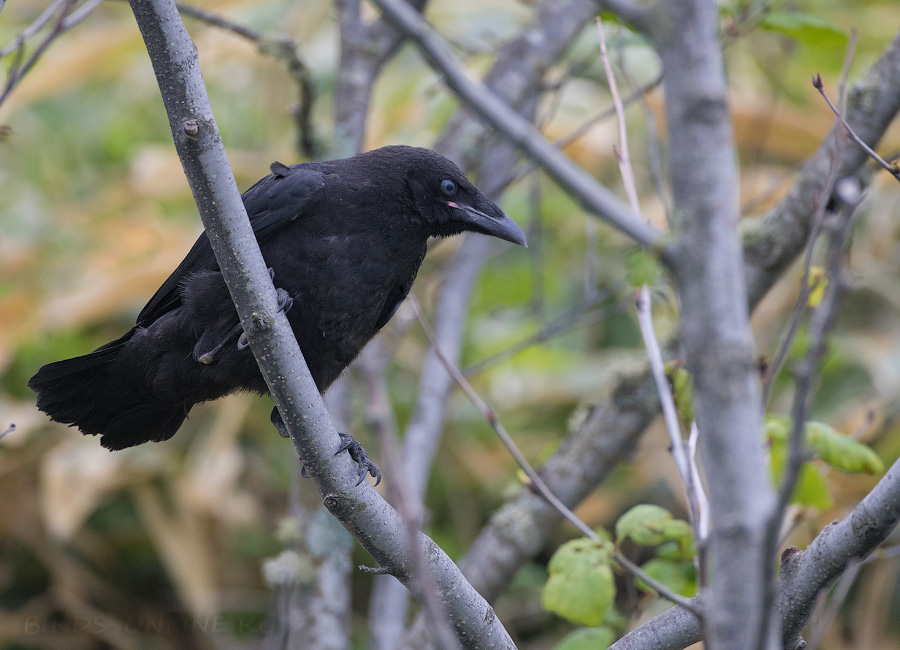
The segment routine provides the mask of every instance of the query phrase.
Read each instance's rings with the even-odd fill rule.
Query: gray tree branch
[[[670,260],[679,297],[681,335],[687,366],[693,378],[695,411],[710,498],[711,528],[708,540],[709,571],[703,596],[706,618],[705,640],[713,650],[757,647],[755,640],[767,603],[763,567],[770,565],[766,550],[766,528],[774,510],[775,494],[768,481],[761,433],[762,415],[758,374],[754,367],[755,350],[750,330],[739,229],[738,174],[718,27],[719,14],[716,4],[705,0],[687,0],[674,3],[659,3],[650,36],[662,61],[673,206],[673,227],[679,233]],[[766,638],[773,643],[776,635],[766,629]]]

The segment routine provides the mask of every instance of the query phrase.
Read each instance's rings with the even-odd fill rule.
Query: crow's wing
[[[258,241],[263,242],[283,227],[311,211],[319,198],[325,183],[325,175],[318,164],[303,164],[289,167],[275,161],[271,167],[272,173],[254,184],[242,196],[252,227]],[[218,266],[205,231],[199,237],[185,258],[147,303],[138,316],[137,325],[146,326],[181,304],[181,286],[184,280],[193,273],[204,270],[217,270]]]
[[[415,276],[408,280],[395,285],[391,290],[383,306],[376,324],[376,330],[379,330],[386,325],[395,314],[409,293],[414,282]]]

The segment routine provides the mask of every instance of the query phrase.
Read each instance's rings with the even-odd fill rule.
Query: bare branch
[[[297,85],[299,92],[299,104],[294,112],[298,129],[298,150],[309,157],[317,157],[321,152],[312,119],[312,112],[316,97],[315,85],[308,67],[300,54],[298,44],[288,36],[270,37],[248,27],[229,20],[222,16],[182,3],[176,3],[179,12],[213,26],[229,31],[254,43],[261,54],[275,58],[283,62]]]
[[[841,110],[834,106],[824,89],[821,76],[818,74],[813,77],[813,85],[824,99],[832,111],[846,130],[851,139],[855,142],[875,161],[899,181],[900,181],[900,169],[897,168],[896,162],[892,164],[887,162],[861,139],[847,122],[843,115]]]
[[[10,67],[6,83],[0,95],[0,107],[3,104],[20,81],[33,67],[56,39],[68,29],[82,20],[99,4],[99,0],[88,0],[73,19],[73,12],[77,0],[58,0],[45,11],[31,27],[39,26],[33,30],[36,34],[55,11],[59,8],[59,16],[49,32],[24,63],[20,63],[24,55],[24,47],[25,39],[23,35],[19,35],[11,44],[4,48],[3,53],[17,52],[17,58]]]
[[[842,125],[832,130],[816,153],[807,160],[796,182],[784,200],[753,228],[748,228],[744,235],[745,271],[750,306],[755,305],[795,259],[808,240],[817,202],[828,177],[834,151],[846,131]],[[900,108],[900,31],[882,54],[861,79],[854,84],[849,91],[845,119],[862,140],[876,146]],[[840,155],[837,179],[865,174],[866,153],[855,147],[847,147]]]

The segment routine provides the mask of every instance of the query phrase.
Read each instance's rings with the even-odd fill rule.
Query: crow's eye
[[[441,188],[442,192],[446,195],[451,196],[455,195],[457,191],[457,186],[452,180],[446,179],[441,182]]]

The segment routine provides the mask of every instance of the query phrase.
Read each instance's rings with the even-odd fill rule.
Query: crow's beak
[[[527,239],[521,228],[507,215],[490,202],[491,214],[480,210],[468,205],[464,205],[453,202],[448,202],[449,206],[465,213],[465,221],[469,226],[470,230],[502,239],[520,245],[527,247]]]

